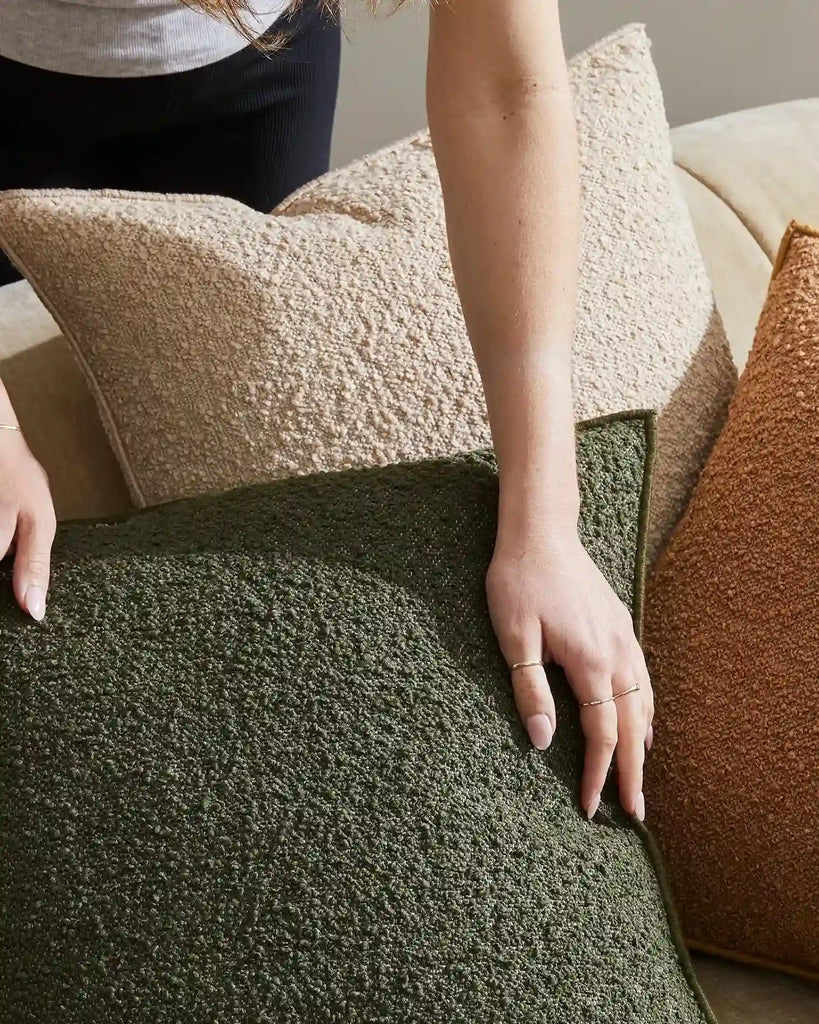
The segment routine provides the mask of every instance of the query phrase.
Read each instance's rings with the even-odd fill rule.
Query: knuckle
[[[621,739],[628,743],[633,744],[644,735],[647,728],[647,722],[644,715],[638,710],[637,712],[628,716],[620,719],[619,734]]]
[[[545,682],[541,672],[537,674],[528,675],[514,683],[514,689],[517,701],[522,701],[529,706],[542,702],[548,692],[548,687]]]
[[[618,732],[616,724],[602,723],[594,733],[594,739],[598,746],[607,752],[611,752],[616,748],[618,740]]]
[[[56,531],[56,515],[52,504],[49,502],[20,509],[20,521],[27,529],[36,530],[46,535],[53,535]]]
[[[614,751],[617,745],[617,736],[610,733],[610,732],[606,732],[598,736],[597,741],[599,747],[608,754]]]
[[[581,651],[579,658],[581,668],[587,677],[597,677],[610,674],[610,670],[611,660],[598,648],[588,648]]]
[[[533,639],[535,632],[532,628],[531,621],[527,622],[522,619],[517,619],[500,624],[497,631],[500,644],[510,663],[522,660],[531,660],[538,657],[542,645],[539,639]]]
[[[634,633],[630,618],[628,621],[618,623],[615,627],[612,639],[613,646],[618,655],[623,655],[630,651],[634,643]]]
[[[26,564],[29,576],[33,579],[38,581],[48,578],[50,567],[48,556],[44,554],[35,554],[27,559]]]

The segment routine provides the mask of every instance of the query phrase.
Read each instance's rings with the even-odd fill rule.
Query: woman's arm
[[[579,244],[579,187],[574,119],[556,0],[440,0],[431,9],[427,88],[428,118],[444,196],[451,259],[465,319],[483,383],[500,476],[498,537],[486,584],[490,610],[501,648],[509,663],[545,658],[562,664],[578,701],[595,700],[640,682],[640,692],[580,712],[588,743],[581,801],[592,816],[615,749],[623,806],[643,817],[642,764],[653,708],[650,683],[629,615],[583,549],[576,530],[579,507],[570,373]],[[548,746],[556,726],[554,705],[543,668],[535,666],[511,673],[518,707],[536,746]]]

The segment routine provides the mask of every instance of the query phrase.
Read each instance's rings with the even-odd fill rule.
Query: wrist
[[[533,491],[505,491],[501,488],[499,501],[496,546],[506,546],[515,547],[560,542],[568,538],[576,537],[579,517],[579,497],[576,492],[565,494],[544,494]]]
[[[499,520],[514,523],[540,522],[546,524],[552,523],[558,527],[570,522],[576,525],[580,509],[580,498],[574,458],[570,460],[560,460],[560,472],[546,470],[547,459],[533,460],[525,470],[520,472],[499,471]]]

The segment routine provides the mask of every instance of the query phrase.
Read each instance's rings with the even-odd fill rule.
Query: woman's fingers
[[[21,514],[18,520],[13,578],[14,591],[20,607],[38,621],[44,617],[50,572],[50,555],[56,527],[53,512],[49,509],[37,514]]]
[[[599,808],[600,798],[618,741],[618,728],[617,713],[612,700],[599,704],[579,708],[581,725],[586,741],[584,771],[581,786],[581,804],[590,819]],[[589,687],[590,696],[584,696],[583,700],[599,700],[611,695],[611,686],[608,680],[602,678]]]
[[[544,667],[540,665],[531,665],[512,669],[511,674],[516,705],[531,741],[536,748],[543,750],[550,745],[556,729],[556,712],[553,698]],[[539,653],[536,657],[520,658],[520,662],[540,659]]]
[[[645,817],[645,805],[642,788],[646,733],[646,720],[644,700],[641,683],[641,690],[628,693],[611,703],[616,704],[618,737],[616,751],[616,758],[620,799],[624,809],[642,821]],[[620,693],[634,685],[633,679],[628,681],[622,678],[614,678],[612,693]]]
[[[12,547],[17,526],[17,509],[8,505],[0,504],[0,558],[6,557]]]
[[[556,716],[555,705],[544,667],[541,663],[544,659],[544,643],[541,624],[538,618],[518,613],[512,617],[496,615],[494,620],[495,630],[501,649],[509,667],[515,701],[519,714],[531,741],[536,748],[543,750],[551,744],[556,728]],[[495,589],[488,576],[488,593],[492,595]]]
[[[556,716],[555,705],[544,667],[540,662],[544,657],[544,646],[540,622],[536,619],[530,623],[512,630],[506,636],[501,632],[498,637],[502,640],[502,649],[509,665],[516,706],[531,741],[536,748],[543,750],[550,746],[556,727]]]
[[[635,641],[635,655],[634,659],[635,665],[633,677],[641,686],[641,694],[645,719],[644,745],[646,750],[650,750],[653,742],[654,695],[644,653],[639,644]]]

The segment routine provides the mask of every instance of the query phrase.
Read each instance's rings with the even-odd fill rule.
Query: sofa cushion
[[[28,445],[46,470],[58,519],[119,514],[132,506],[124,478],[108,441],[87,382],[66,341],[60,336],[59,329],[26,281],[0,287],[0,377],[8,392]]]
[[[578,802],[583,742],[577,707],[564,677],[552,672],[559,725],[548,752],[533,749],[515,711],[508,672],[493,635],[483,588],[496,522],[497,480],[490,451],[450,459],[298,478],[152,508],[117,524],[72,524],[59,530],[49,613],[35,625],[17,611],[5,580],[0,595],[0,699],[4,708],[0,781],[0,1021],[151,1024],[376,1022],[380,1024],[609,1023],[614,1007],[620,1024],[713,1023],[696,987],[645,827],[620,809],[615,784],[607,785],[598,821],[587,821]],[[583,541],[621,598],[639,615],[653,419],[640,413],[585,426],[578,438]]]
[[[730,206],[698,179],[678,166],[675,177],[687,204],[713,288],[718,309],[726,331],[734,361],[740,369],[744,367],[753,339],[758,318],[764,302],[771,271],[771,261]],[[679,129],[671,133],[674,140]]]
[[[286,475],[440,454],[490,442],[480,381],[465,332],[449,266],[439,185],[429,138],[424,132],[306,186],[267,217],[226,199],[111,193],[15,192],[0,200],[0,240],[63,324],[100,401],[101,412],[137,505]],[[676,188],[661,94],[643,28],[633,25],[600,42],[570,63],[578,119],[585,215],[574,373],[577,417],[581,418],[629,407],[660,408],[659,448],[650,549],[654,553],[678,516],[722,421],[736,374],[685,204]]]
[[[819,1017],[819,983],[751,965],[732,962],[722,958],[696,953],[692,957],[699,981],[720,1024],[815,1024]]]
[[[792,218],[819,224],[819,202],[815,185],[819,172],[819,98],[786,102],[732,113],[673,129],[671,136],[681,186],[687,200],[737,366],[743,366],[753,339],[755,325],[765,297],[770,267],[785,226]]]
[[[783,241],[752,350],[728,418],[684,516],[649,583],[645,644],[656,693],[656,752],[647,762],[646,797],[670,870],[688,940],[701,947],[819,975],[819,801],[819,735],[815,714],[819,698],[819,599],[816,530],[819,519],[819,479],[816,474],[819,402],[819,235],[794,225]]]
[[[709,188],[733,210],[769,259],[773,260],[784,230],[791,219],[819,224],[819,192],[815,186],[819,176],[819,98],[785,102],[728,114],[673,129],[675,162]]]

